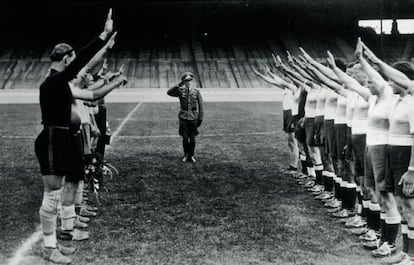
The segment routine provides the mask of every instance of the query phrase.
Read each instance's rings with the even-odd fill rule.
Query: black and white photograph
[[[39,0],[3,0],[0,4],[0,264],[13,265],[312,265],[414,265],[414,1],[405,0]]]

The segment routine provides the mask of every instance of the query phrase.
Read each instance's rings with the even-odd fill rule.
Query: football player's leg
[[[288,138],[288,142],[290,157],[289,161],[290,161],[289,169],[292,171],[296,172],[297,170],[299,157],[299,153],[297,140],[295,137],[294,132],[289,132],[288,134],[287,132]]]

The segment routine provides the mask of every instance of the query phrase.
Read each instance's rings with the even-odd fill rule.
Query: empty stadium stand
[[[251,67],[272,64],[271,53],[280,54],[283,58],[287,49],[293,54],[299,53],[299,47],[304,47],[312,56],[324,62],[326,55],[326,50],[330,50],[335,56],[348,62],[353,60],[353,52],[357,36],[362,36],[365,42],[382,58],[390,62],[401,60],[411,60],[414,56],[412,46],[414,39],[412,35],[394,36],[385,36],[373,35],[368,32],[358,32],[357,21],[359,17],[367,17],[390,16],[387,10],[392,10],[408,17],[405,13],[411,5],[394,6],[391,2],[381,9],[370,0],[353,0],[353,5],[343,1],[317,1],[311,4],[306,0],[284,1],[223,1],[217,0],[201,1],[191,0],[185,1],[163,0],[152,1],[144,0],[122,0],[110,4],[114,9],[115,22],[119,30],[116,46],[109,56],[110,67],[116,68],[125,63],[130,88],[165,88],[176,84],[184,71],[194,71],[199,86],[206,88],[225,88],[229,89],[262,87],[267,88],[271,86],[253,74]],[[108,3],[99,0],[49,1],[34,2],[23,0],[15,0],[1,5],[3,14],[0,18],[0,24],[9,26],[0,28],[0,89],[35,89],[47,73],[49,65],[49,54],[53,44],[64,41],[72,44],[77,50],[94,34],[102,30],[101,25],[108,9]],[[344,12],[336,12],[339,8]]]
[[[294,54],[299,53],[299,47],[303,47],[313,56],[319,60],[323,61],[328,49],[338,57],[346,61],[351,61],[353,57],[353,48],[352,43],[340,38],[332,36],[316,36],[296,35],[288,34],[276,39],[265,38],[257,41],[247,40],[220,41],[216,39],[202,38],[193,42],[182,40],[170,43],[149,43],[134,48],[116,48],[109,56],[109,63],[111,68],[115,69],[125,64],[129,81],[128,88],[165,88],[175,85],[183,72],[188,71],[198,73],[197,79],[200,86],[207,88],[250,88],[259,87],[266,88],[271,86],[254,75],[250,66],[259,66],[265,64],[272,64],[271,53],[284,55],[287,48]],[[37,50],[8,47],[0,49],[0,89],[25,89],[36,88],[47,73],[49,65],[48,57],[51,47]],[[406,60],[410,61],[414,55],[412,50],[413,36],[408,36],[398,39],[389,36],[382,38],[382,42],[371,39],[366,40],[380,56],[388,61]]]

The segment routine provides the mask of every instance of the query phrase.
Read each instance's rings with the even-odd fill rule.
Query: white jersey
[[[325,105],[326,103],[327,89],[323,87],[321,87],[317,90],[319,91],[318,94],[316,106],[316,111],[315,116],[324,116]]]
[[[337,108],[338,94],[330,89],[328,89],[326,94],[325,111],[324,115],[325,120],[331,120],[335,119],[336,110]]]
[[[293,100],[293,92],[289,89],[285,88],[283,94],[283,100],[282,104],[283,106],[283,110],[292,110]]]
[[[301,92],[301,89],[298,88],[293,94],[292,107],[292,115],[295,116],[299,114],[299,104]]]
[[[352,127],[352,122],[354,114],[355,107],[357,96],[358,96],[357,93],[353,92],[354,91],[349,91],[346,100],[346,123],[348,127]]]
[[[379,100],[377,96],[371,96],[369,99],[368,120],[368,124],[366,134],[367,135],[366,140],[366,145],[384,145],[388,144],[389,120],[389,113],[397,101],[399,97],[395,95],[391,95]]]
[[[319,91],[316,89],[310,89],[308,92],[306,99],[305,110],[305,117],[310,118],[314,118],[316,115],[316,111],[318,95]]]
[[[365,99],[358,95],[355,102],[354,108],[354,112],[352,120],[352,134],[355,135],[362,135],[366,134],[366,131],[368,123],[368,113],[369,105],[367,101]]]
[[[337,106],[336,110],[334,123],[337,124],[346,124],[346,97],[342,96],[343,95],[338,95]]]
[[[400,146],[411,146],[413,142],[414,138],[413,134],[414,132],[414,97],[409,95],[402,98],[400,96],[393,106],[389,114],[390,128],[389,126],[388,143],[389,145]]]

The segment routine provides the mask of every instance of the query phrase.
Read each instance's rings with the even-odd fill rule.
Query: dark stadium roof
[[[192,5],[190,6],[214,5],[217,7],[223,6],[252,7],[266,6],[277,11],[289,9],[289,11],[302,9],[306,9],[311,12],[318,11],[328,12],[333,16],[343,12],[366,18],[386,17],[390,18],[395,16],[404,17],[414,17],[414,1],[404,0],[149,0],[119,0],[115,1],[99,0],[61,0],[57,1],[47,0],[39,0],[35,1],[29,0],[3,0],[0,7],[10,5],[40,5],[44,4],[53,5],[63,5],[67,4],[72,5],[113,5],[117,6],[122,5],[126,5],[165,6]]]

